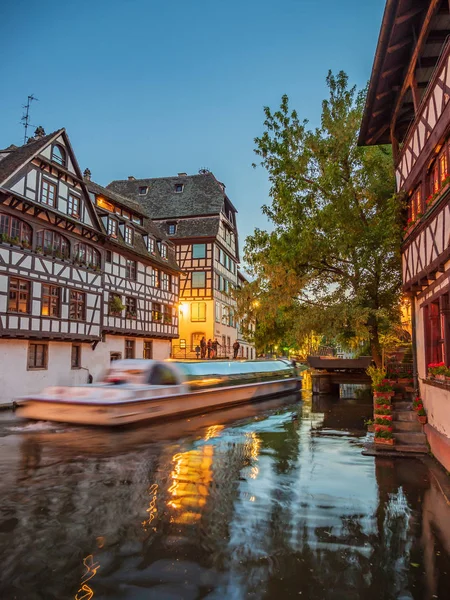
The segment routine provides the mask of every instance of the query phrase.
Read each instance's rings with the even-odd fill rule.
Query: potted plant
[[[375,402],[374,405],[374,411],[381,409],[390,411],[391,409],[390,399],[386,399],[383,404]]]
[[[392,432],[393,431],[383,430],[375,430],[375,434],[374,438],[376,444],[393,445],[394,445],[394,438]]]
[[[425,410],[423,406],[417,411],[418,421],[422,424],[426,424],[427,422],[427,415]]]
[[[447,367],[443,361],[438,363],[432,363],[428,364],[428,372],[431,377],[437,380],[441,381],[445,381],[446,376],[450,376],[450,371]]]
[[[29,241],[27,240],[23,240],[22,243],[22,247],[25,249],[31,249],[31,245]]]
[[[115,296],[112,296],[109,302],[109,311],[111,315],[116,316],[120,316],[122,312],[125,308],[125,305],[122,304],[121,297],[117,295],[113,295]]]
[[[392,423],[388,420],[381,418],[376,418],[374,423],[375,427],[375,431],[392,431]]]
[[[374,397],[380,399],[378,398],[389,399],[394,396],[394,392],[391,385],[389,384],[387,379],[383,379],[380,383],[373,385],[374,391]]]
[[[364,423],[367,427],[368,431],[369,432],[373,433],[374,431],[374,424],[373,420],[369,419],[367,420],[365,420]]]

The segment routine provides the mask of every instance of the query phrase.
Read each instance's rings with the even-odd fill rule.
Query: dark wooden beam
[[[410,36],[405,38],[399,42],[388,47],[387,49],[387,53],[392,53],[400,49],[409,44],[413,41],[413,38]]]
[[[395,24],[398,25],[408,20],[409,20],[424,10],[424,6],[422,5],[423,6],[418,6],[410,9],[404,13],[395,18]]]

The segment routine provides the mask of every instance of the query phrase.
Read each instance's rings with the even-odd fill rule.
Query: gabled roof
[[[209,173],[194,175],[180,175],[176,177],[123,180],[116,180],[110,183],[107,188],[138,201],[145,209],[151,218],[158,219],[164,219],[193,216],[219,215],[227,197],[223,185],[217,180],[213,174]],[[175,192],[175,184],[183,184],[183,192]],[[139,194],[139,188],[148,187],[147,194]]]
[[[97,194],[118,204],[123,204],[125,207],[130,208],[144,217],[142,228],[150,235],[159,241],[169,242],[167,236],[142,210],[140,205],[109,190],[90,180],[85,180],[86,187],[92,193]],[[157,247],[154,255],[149,253],[139,230],[135,232],[133,247],[126,243],[119,229],[117,239],[108,238],[111,244],[120,246],[160,265],[175,271],[181,271],[177,263],[176,263],[173,250],[168,254],[168,261],[162,258]],[[104,234],[108,234],[100,218],[101,227]],[[97,206],[95,210],[99,210]]]
[[[414,100],[420,104],[440,57],[443,47],[450,33],[450,14],[447,0],[436,2],[432,0],[387,0],[376,50],[358,142],[359,145],[390,144],[390,125],[398,102],[399,104],[396,123],[396,137],[398,142],[402,141],[414,117]],[[414,52],[418,53],[414,74],[417,90],[414,98],[411,88],[407,88],[403,96],[399,97],[405,80],[410,62]]]
[[[37,139],[30,138],[29,142],[19,147],[12,145],[4,150],[0,151],[2,153],[8,152],[7,156],[0,160],[0,187],[8,179],[19,169],[28,162],[52,141],[57,138],[60,134],[64,132],[64,129],[59,129],[52,133]]]

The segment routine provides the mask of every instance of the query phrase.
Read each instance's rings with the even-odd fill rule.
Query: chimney
[[[40,139],[46,135],[44,128],[42,126],[38,126],[35,131],[34,134],[35,139]]]
[[[128,181],[134,181],[137,179],[133,176],[128,176]]]
[[[183,172],[179,172],[181,173],[178,173],[178,177],[183,177],[187,176],[187,173]]]
[[[83,174],[83,178],[87,181],[91,181],[91,172],[89,168],[86,168]]]

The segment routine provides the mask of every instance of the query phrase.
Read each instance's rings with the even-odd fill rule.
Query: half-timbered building
[[[237,269],[239,258],[236,210],[226,193],[224,184],[218,181],[212,173],[205,171],[195,176],[179,173],[176,177],[145,179],[130,178],[112,182],[108,188],[141,204],[149,216],[166,234],[176,247],[176,260],[182,271],[180,283],[179,332],[180,339],[174,344],[173,356],[193,356],[202,337],[219,341],[219,356],[229,356],[232,352],[232,346],[237,337],[237,325],[235,315],[235,303],[230,291],[237,286]]]
[[[47,136],[39,127],[34,137],[21,147],[12,146],[0,151],[0,402],[8,402],[21,395],[38,391],[45,385],[78,384],[95,379],[108,367],[110,359],[129,355],[166,357],[170,356],[170,340],[177,335],[177,316],[174,310],[178,294],[178,277],[173,248],[166,238],[138,208],[125,199],[104,197],[105,205],[101,203],[102,189],[84,180],[64,128]],[[111,303],[117,312],[119,301],[125,303],[120,315],[109,309]],[[116,230],[110,228],[109,213],[113,217]],[[111,302],[113,292],[121,297]],[[104,207],[109,203],[113,205],[113,212]]]
[[[428,413],[429,423],[425,428],[432,451],[445,466],[450,470],[450,385],[445,382],[438,383],[430,378],[427,367],[431,363],[442,362],[450,364],[450,172],[450,13],[448,0],[387,0],[374,62],[360,135],[360,145],[392,144],[396,173],[397,189],[406,196],[408,214],[402,247],[403,288],[406,294],[410,295],[413,326],[413,342],[421,395]]]

